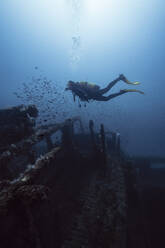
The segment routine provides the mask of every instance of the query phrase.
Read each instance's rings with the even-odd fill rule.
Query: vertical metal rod
[[[53,147],[53,145],[50,135],[46,135],[45,140],[46,138],[47,147],[49,152]]]
[[[95,152],[97,148],[96,149],[96,144],[94,132],[94,124],[93,120],[90,120],[89,122],[89,126],[91,137],[92,145]]]
[[[63,147],[67,152],[67,150],[70,151],[73,147],[73,138],[74,134],[73,123],[71,119],[68,119],[65,124],[63,128],[62,129],[62,143]]]
[[[119,155],[120,153],[120,133],[116,133],[116,151]]]
[[[102,151],[103,155],[104,165],[106,162],[106,154],[105,139],[105,135],[104,126],[102,123],[101,125],[100,131],[101,139]]]

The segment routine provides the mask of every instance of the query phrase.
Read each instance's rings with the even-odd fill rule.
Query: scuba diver
[[[73,97],[75,102],[76,95],[77,96],[78,96],[80,100],[85,102],[89,102],[89,100],[104,101],[108,101],[120,95],[124,94],[128,92],[137,92],[141,94],[145,94],[142,91],[134,89],[125,89],[121,90],[117,93],[110,94],[109,96],[102,96],[106,93],[119,81],[121,80],[126,83],[128,84],[137,85],[141,83],[137,82],[131,82],[122,74],[120,74],[119,77],[114,80],[108,84],[108,86],[102,89],[97,85],[86,82],[77,82],[69,81],[65,90],[68,90],[72,91]]]

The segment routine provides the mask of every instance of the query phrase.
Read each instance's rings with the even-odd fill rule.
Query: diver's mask
[[[68,81],[67,86],[65,89],[66,90],[72,90],[73,87],[75,83],[72,81]]]

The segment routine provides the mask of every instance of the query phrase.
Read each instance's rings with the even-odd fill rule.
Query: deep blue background
[[[109,1],[108,6],[106,0],[101,1],[100,8],[89,8],[85,1],[60,0],[35,0],[6,0],[0,2],[0,108],[22,103],[13,94],[25,81],[30,85],[32,76],[45,76],[52,81],[60,93],[59,98],[64,94],[65,100],[59,99],[56,108],[56,100],[53,104],[56,109],[60,110],[59,117],[62,110],[65,112],[65,117],[80,115],[86,124],[89,119],[95,119],[97,127],[103,122],[108,130],[118,130],[121,134],[123,147],[131,154],[154,155],[164,156],[165,146],[165,81],[164,77],[165,71],[165,4],[164,0],[138,1]],[[103,86],[123,72],[131,81],[138,81],[142,83],[137,87],[145,92],[144,96],[137,93],[130,93],[105,103],[92,103],[85,108],[73,103],[71,94],[64,92],[65,85],[69,79],[80,81],[86,80]],[[129,87],[121,82],[114,88],[113,92]],[[73,36],[81,42],[77,46],[73,44]],[[39,70],[34,70],[36,65]]]

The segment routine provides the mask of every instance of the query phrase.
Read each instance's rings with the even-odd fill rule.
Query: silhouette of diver
[[[137,92],[141,94],[145,94],[142,91],[133,89],[124,89],[119,91],[121,92],[111,94],[108,96],[103,96],[103,94],[107,93],[117,82],[121,80],[128,84],[137,85],[141,83],[137,82],[133,82],[133,83],[129,81],[128,80],[123,74],[120,74],[119,77],[114,80],[108,84],[108,86],[102,89],[97,85],[86,82],[77,82],[69,81],[65,90],[69,90],[72,91],[74,99],[75,102],[75,97],[78,96],[82,102],[83,101],[89,102],[89,100],[104,101],[108,101],[120,95],[124,94],[128,92]]]

